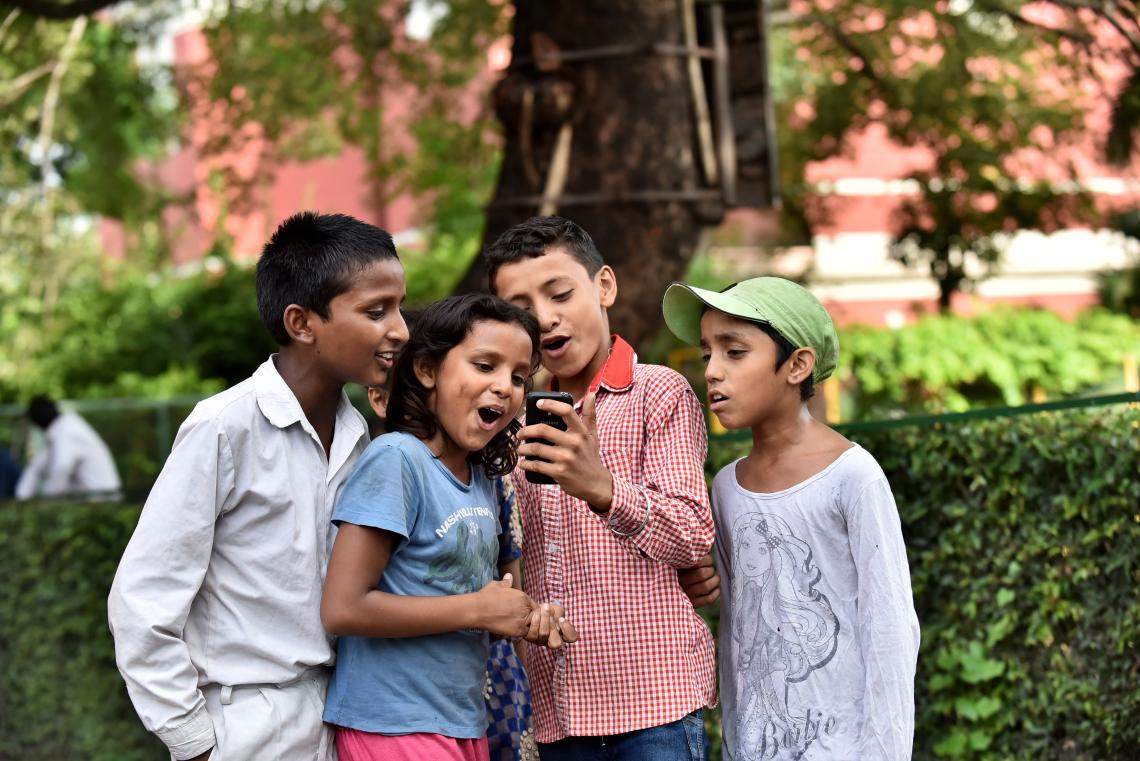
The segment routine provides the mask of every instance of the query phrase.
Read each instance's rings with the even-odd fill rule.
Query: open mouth
[[[502,407],[482,407],[478,409],[478,414],[482,427],[489,430],[493,428],[506,412]]]
[[[542,351],[547,352],[556,352],[563,348],[570,339],[566,336],[556,336],[544,340],[541,344]]]
[[[386,351],[384,352],[376,352],[375,356],[385,364],[390,365],[394,363],[395,356],[396,352],[392,351]]]

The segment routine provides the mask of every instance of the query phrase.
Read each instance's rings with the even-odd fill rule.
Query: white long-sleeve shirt
[[[712,494],[717,530],[717,562],[723,579],[720,638],[721,685],[724,711],[725,758],[734,761],[785,759],[844,761],[910,761],[914,723],[914,680],[920,635],[897,508],[882,470],[871,455],[856,445],[811,478],[777,493],[755,493],[742,488],[736,477],[736,462],[723,469],[714,480]]]
[[[60,413],[44,431],[44,445],[30,461],[17,484],[15,498],[24,500],[40,497],[86,497],[112,499],[117,497],[121,487],[121,481],[110,450],[94,429],[81,417],[73,413]]]
[[[214,729],[200,688],[209,685],[233,686],[289,683],[314,667],[333,663],[334,651],[318,617],[323,583],[334,534],[330,517],[340,487],[369,441],[364,419],[341,394],[331,452],[327,458],[318,436],[270,358],[245,382],[199,403],[180,429],[171,453],[147,501],[117,571],[107,605],[118,665],[143,724],[167,745],[174,759],[190,758],[214,747]]]

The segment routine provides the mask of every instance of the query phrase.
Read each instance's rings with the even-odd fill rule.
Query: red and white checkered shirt
[[[612,735],[667,724],[716,701],[714,641],[711,633],[680,587],[676,569],[693,566],[710,551],[715,531],[702,469],[708,448],[705,422],[698,400],[684,377],[665,367],[638,364],[633,348],[616,336],[610,357],[590,388],[596,391],[596,420],[602,460],[613,476],[614,491],[611,511],[601,516],[557,487],[527,483],[521,469],[515,478],[524,531],[524,587],[534,600],[560,602],[581,636],[578,642],[556,651],[536,646],[528,648],[527,667],[533,692],[536,741],[549,744],[568,736]]]

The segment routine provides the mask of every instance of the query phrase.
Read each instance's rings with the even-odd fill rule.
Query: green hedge
[[[903,521],[923,639],[917,679],[916,759],[965,758],[987,761],[1133,761],[1140,756],[1140,483],[1140,410],[1135,405],[858,434],[854,436],[880,460],[893,486]],[[0,729],[0,761],[30,758],[159,761],[163,751],[138,725],[114,665],[105,620],[105,596],[118,558],[138,515],[130,506],[51,505],[0,505]],[[710,471],[741,454],[742,444],[714,441]]]
[[[1140,410],[1134,405],[1079,412],[1057,412],[922,428],[906,428],[850,435],[877,457],[892,484],[902,519],[922,637],[916,687],[915,759],[953,758],[986,760],[1135,761],[1140,753]],[[711,470],[742,454],[746,444],[714,443]]]
[[[138,508],[108,505],[45,503],[30,504],[0,503],[0,761],[43,759],[54,761],[159,761],[169,757],[162,745],[143,729],[127,697],[125,687],[115,667],[111,638],[106,621],[106,598],[118,560],[138,518]]]

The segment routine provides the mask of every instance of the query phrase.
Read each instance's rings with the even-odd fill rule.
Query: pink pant
[[[436,734],[423,733],[391,736],[365,732],[337,726],[336,743],[340,761],[489,761],[489,750],[486,736],[476,739],[455,739]]]

